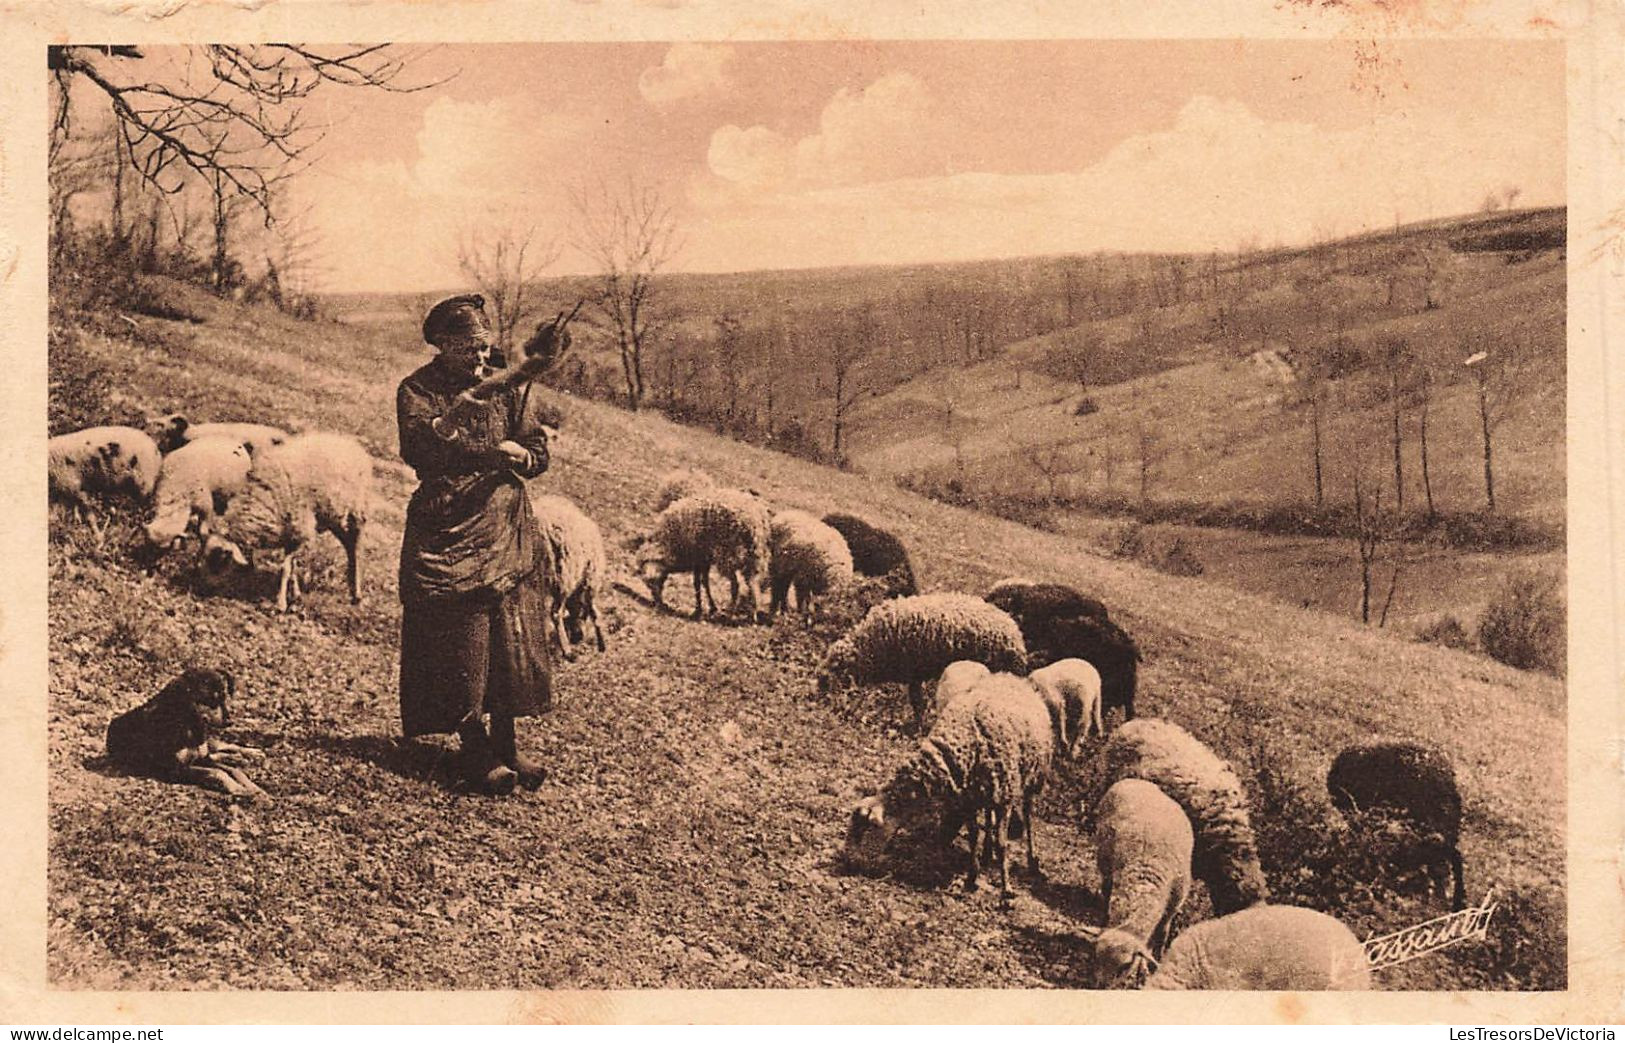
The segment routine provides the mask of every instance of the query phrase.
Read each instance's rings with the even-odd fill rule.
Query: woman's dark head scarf
[[[478,294],[465,294],[442,300],[431,308],[423,322],[422,333],[426,342],[440,349],[472,342],[487,346],[494,343],[494,337],[484,311],[484,298]]]

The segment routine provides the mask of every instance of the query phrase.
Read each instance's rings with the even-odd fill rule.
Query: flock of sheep
[[[796,610],[815,616],[821,599],[861,579],[882,598],[825,652],[816,679],[821,692],[856,684],[906,684],[921,741],[884,787],[852,808],[842,855],[855,866],[882,859],[897,832],[929,837],[945,847],[968,835],[970,889],[986,865],[1010,894],[1009,843],[1024,840],[1031,872],[1038,873],[1034,800],[1061,765],[1089,756],[1095,762],[1082,810],[1094,833],[1107,922],[1078,930],[1098,984],[1158,988],[1317,989],[1370,987],[1364,946],[1344,924],[1319,911],[1271,904],[1244,787],[1228,763],[1171,720],[1134,717],[1139,648],[1099,601],[1061,584],[1008,578],[980,597],[956,592],[919,593],[907,550],[895,536],[855,515],[776,511],[754,492],[725,488],[695,471],[667,475],[658,490],[654,522],[635,544],[636,569],[657,607],[673,574],[692,577],[695,619],[718,609],[709,584],[714,570],[728,579],[733,608],[747,601],[753,618]],[[173,415],[144,430],[102,426],[52,438],[48,454],[51,494],[83,511],[95,494],[131,494],[152,510],[146,538],[159,553],[196,534],[204,575],[253,566],[256,553],[281,552],[278,610],[299,594],[295,554],[321,531],[333,533],[347,552],[350,597],[362,598],[359,545],[372,485],[371,459],[355,439],[322,431],[296,435],[255,424],[193,424]],[[1459,838],[1461,807],[1453,770],[1442,753],[1412,744],[1372,742],[1339,754],[1327,779],[1332,803],[1357,826],[1371,815],[1413,831],[1425,865],[1443,861],[1454,875],[1454,907],[1465,904]],[[566,497],[531,493],[549,552],[553,640],[568,659],[590,623],[599,650],[606,648],[596,606],[609,576],[605,541],[597,524]],[[1180,912],[1196,880],[1206,887],[1215,917],[1175,933]]]

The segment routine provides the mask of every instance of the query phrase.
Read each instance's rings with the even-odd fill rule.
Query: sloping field
[[[197,594],[180,559],[146,575],[119,545],[132,531],[114,524],[104,541],[55,519],[51,551],[49,968],[60,988],[957,987],[1080,987],[1088,984],[1076,927],[1100,921],[1092,848],[1079,826],[1076,771],[1065,769],[1041,808],[1036,834],[1047,877],[1017,876],[1013,903],[958,887],[961,854],[902,851],[891,874],[848,875],[833,861],[853,799],[883,782],[911,746],[901,692],[873,689],[820,698],[812,677],[827,634],[784,621],[772,627],[695,623],[617,591],[605,599],[609,650],[559,667],[560,706],[523,733],[554,770],[541,791],[498,801],[458,794],[449,784],[444,745],[397,742],[394,563],[408,481],[393,453],[393,387],[427,349],[199,302],[211,320],[198,326],[140,319],[133,334],[56,329],[52,372],[85,378],[53,393],[118,395],[108,414],[182,407],[200,419],[260,418],[357,432],[378,457],[379,502],[365,535],[368,603],[347,605],[332,542],[319,553],[305,603],[279,618],[263,598]],[[1176,719],[1237,762],[1245,777],[1300,791],[1311,818],[1321,813],[1320,778],[1340,745],[1375,734],[1431,739],[1455,757],[1466,800],[1465,853],[1472,896],[1494,887],[1503,904],[1488,943],[1460,947],[1378,975],[1391,988],[1554,988],[1564,983],[1564,693],[1560,682],[1193,581],[1154,574],[1080,551],[1077,543],[611,407],[567,400],[566,436],[542,485],[573,497],[604,525],[618,574],[630,563],[619,541],[645,525],[658,476],[673,466],[698,466],[787,506],[867,512],[908,541],[924,588],[978,591],[1007,573],[1052,577],[1100,595],[1146,649],[1140,712]],[[255,775],[276,802],[233,806],[206,792],[115,775],[99,760],[106,721],[192,662],[229,666],[243,689],[233,734],[268,747],[269,763]],[[1341,911],[1361,933],[1404,926],[1440,911],[1437,901],[1377,904],[1352,894]],[[1272,880],[1284,895],[1312,891],[1288,833],[1259,808]]]

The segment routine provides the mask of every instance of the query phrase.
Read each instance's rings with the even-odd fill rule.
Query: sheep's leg
[[[1448,851],[1454,882],[1452,901],[1452,911],[1460,911],[1466,907],[1466,897],[1463,860],[1458,848],[1452,845]]]
[[[293,557],[289,555],[284,557],[280,570],[279,583],[275,606],[278,613],[286,613],[289,608],[289,589],[292,581],[293,567]]]
[[[598,650],[602,652],[606,650],[606,642],[600,624],[593,594],[589,587],[582,595],[581,601],[582,613],[580,618],[591,620],[594,630]]]
[[[925,727],[926,706],[923,685],[920,681],[910,681],[908,688],[908,694],[911,707],[914,713],[916,732],[924,735]]]
[[[700,620],[704,614],[703,609],[702,592],[706,584],[705,571],[697,567],[693,573],[693,579],[695,595],[695,604],[693,616],[694,620]]]
[[[772,580],[770,587],[770,595],[769,616],[777,616],[787,607],[789,584],[786,580]]]
[[[999,805],[993,811],[996,840],[995,844],[999,865],[1001,895],[1007,898],[1012,894],[1009,884],[1009,854],[1008,849],[1009,809]]]
[[[1023,796],[1023,818],[1024,830],[1027,848],[1029,872],[1036,877],[1042,877],[1042,872],[1034,848],[1034,820],[1032,806],[1034,802],[1030,793]]]
[[[981,852],[978,834],[982,812],[978,809],[972,812],[968,820],[970,865],[965,885],[966,891],[975,891],[978,887],[978,880],[981,862]]]
[[[360,523],[353,518],[348,520],[346,526],[337,535],[346,552],[347,558],[347,576],[352,604],[358,604],[362,602],[361,585],[361,564],[359,550],[359,543],[361,531]]]

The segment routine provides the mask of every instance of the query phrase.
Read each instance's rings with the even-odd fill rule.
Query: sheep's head
[[[1083,933],[1093,941],[1092,970],[1096,987],[1120,989],[1138,987],[1157,967],[1157,962],[1141,940],[1126,931],[1114,928],[1090,928]]]
[[[831,692],[845,686],[851,679],[854,672],[856,654],[854,645],[847,637],[837,641],[829,647],[816,675],[819,695],[827,695]]]
[[[251,565],[248,557],[237,544],[219,535],[209,534],[203,541],[200,551],[200,563],[204,577],[211,581],[221,580],[237,569],[247,568]]]
[[[635,561],[639,577],[647,588],[653,601],[657,604],[663,604],[663,591],[667,578],[673,569],[671,563],[659,542],[654,540],[646,540],[638,546]]]
[[[190,425],[188,420],[183,414],[172,413],[150,420],[144,425],[144,429],[154,440],[161,452],[168,453],[185,443],[185,432]]]
[[[888,815],[885,800],[881,795],[874,795],[859,801],[851,811],[842,854],[847,862],[860,866],[869,863],[882,852],[897,828],[893,819]]]

